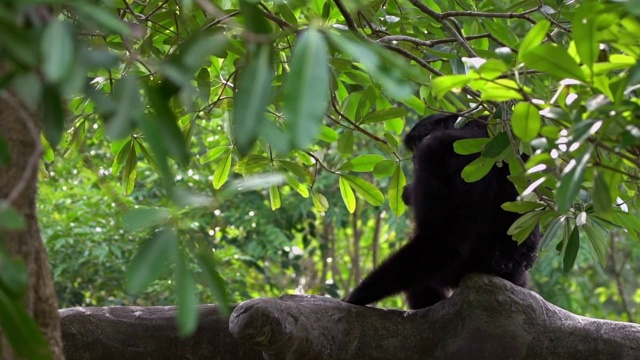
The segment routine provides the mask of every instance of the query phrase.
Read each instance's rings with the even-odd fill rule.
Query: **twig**
[[[510,18],[508,19],[519,18],[524,19],[529,18],[528,14],[530,14],[539,10],[540,6],[518,13],[502,13],[490,12],[468,11],[449,11],[438,14],[441,19],[446,19],[452,17],[472,17],[495,18]]]
[[[420,46],[433,47],[440,44],[457,42],[457,39],[453,38],[448,38],[429,40],[423,40],[415,38],[410,36],[400,35],[390,35],[379,39],[376,41],[383,43],[388,43],[396,41],[404,41],[413,43]],[[491,33],[485,33],[483,34],[473,35],[465,37],[466,40],[472,40],[491,37]]]
[[[363,36],[358,30],[357,24],[355,22],[353,18],[346,7],[342,1],[343,0],[333,0],[344,19],[350,31],[360,38],[363,38]]]
[[[335,95],[332,94],[332,98],[331,103],[334,110],[340,117],[346,121],[357,130],[362,133],[374,140],[383,144],[387,145],[389,143],[385,139],[381,138],[374,134],[361,127],[338,109],[336,100]]]
[[[457,41],[470,57],[476,57],[478,56],[461,34],[452,26],[450,22],[440,16],[443,15],[431,9],[426,5],[419,0],[409,0],[411,4],[412,4],[424,13],[431,17],[438,22],[442,24],[445,29],[452,35],[455,37]]]

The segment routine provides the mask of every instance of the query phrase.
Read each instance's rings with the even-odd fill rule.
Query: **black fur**
[[[414,153],[415,179],[403,189],[403,201],[412,208],[415,225],[414,233],[407,244],[378,267],[344,300],[348,303],[366,305],[402,291],[406,294],[410,308],[415,309],[430,306],[448,297],[464,275],[477,272],[497,275],[519,286],[525,287],[527,283],[527,272],[535,263],[540,235],[537,229],[520,246],[507,234],[507,230],[520,215],[502,210],[500,206],[505,202],[515,200],[518,194],[514,186],[507,178],[509,171],[507,166],[494,166],[485,178],[469,184],[461,178],[461,170],[479,155],[459,155],[453,151],[453,142],[462,139],[488,137],[485,123],[473,120],[460,129],[453,128],[458,115],[439,114],[429,116],[419,121],[405,137],[405,146]]]

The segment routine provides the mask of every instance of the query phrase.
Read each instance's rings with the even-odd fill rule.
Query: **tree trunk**
[[[63,359],[57,300],[46,254],[39,230],[36,214],[36,198],[38,167],[42,151],[40,143],[40,113],[30,111],[16,94],[6,89],[0,90],[0,133],[8,143],[11,159],[9,164],[0,168],[0,199],[7,202],[25,218],[27,228],[17,231],[8,231],[0,228],[0,237],[11,257],[23,260],[27,270],[28,284],[24,302],[26,308],[38,325],[46,338],[54,360]],[[0,359],[7,360],[17,358],[0,329]],[[0,75],[7,73],[0,65]]]

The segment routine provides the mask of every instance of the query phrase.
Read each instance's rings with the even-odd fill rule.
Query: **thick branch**
[[[368,359],[557,359],[640,359],[640,325],[591,319],[575,315],[546,302],[535,293],[515,286],[502,279],[481,275],[472,275],[463,282],[462,286],[452,297],[426,309],[408,312],[384,310],[351,305],[327,298],[308,296],[285,296],[278,299],[254,299],[239,305],[230,317],[230,331],[241,341],[259,348],[272,359],[343,360]]]

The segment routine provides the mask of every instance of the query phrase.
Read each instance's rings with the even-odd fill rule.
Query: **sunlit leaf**
[[[487,158],[480,156],[467,165],[462,171],[461,175],[464,180],[469,183],[477,181],[481,179],[488,174],[488,173],[495,164],[495,160]]]
[[[524,141],[528,142],[537,137],[542,125],[541,118],[537,108],[529,102],[520,102],[515,106],[511,122],[514,134]]]
[[[466,139],[458,140],[453,144],[454,150],[457,154],[465,155],[472,154],[480,152],[485,145],[492,139],[489,138],[476,138],[472,139]]]
[[[325,196],[321,194],[314,191],[311,194],[314,206],[314,210],[315,209],[319,211],[325,211],[329,208],[329,204],[328,201]]]
[[[395,170],[390,178],[388,195],[389,201],[389,206],[396,216],[401,216],[404,212],[406,210],[406,206],[402,198],[403,191],[406,184],[406,179],[403,171],[401,166],[397,163]]]
[[[344,175],[340,177],[346,179],[353,190],[369,203],[375,206],[380,206],[384,201],[384,196],[380,190],[372,184],[365,180],[359,177],[351,175]]]
[[[275,210],[280,208],[282,204],[281,203],[280,193],[278,187],[276,186],[270,186],[268,190],[271,208],[271,210]]]
[[[519,62],[522,62],[524,56],[530,49],[534,48],[542,43],[545,38],[548,31],[550,27],[550,22],[546,20],[542,20],[537,22],[537,24],[527,32],[526,36],[521,41],[519,46],[518,59]]]
[[[366,154],[357,156],[351,159],[344,164],[341,169],[346,171],[363,172],[368,172],[372,171],[377,164],[385,159],[383,156],[374,154]]]
[[[229,152],[225,158],[217,164],[217,168],[214,172],[213,179],[213,186],[216,190],[221,188],[226,182],[230,173],[231,165],[233,158],[233,153]]]
[[[354,140],[354,136],[353,131],[346,131],[341,133],[338,139],[338,150],[342,155],[343,157],[347,157],[351,154],[353,150]]]
[[[573,17],[571,29],[572,29],[572,38],[575,43],[576,49],[581,61],[588,67],[591,68],[596,60],[599,50],[599,44],[596,26],[597,17],[595,15],[594,5],[587,3],[581,5],[575,16]]]
[[[398,107],[389,108],[378,110],[368,113],[362,120],[363,123],[373,123],[386,121],[399,118],[403,118],[407,112],[405,108]]]
[[[122,170],[122,184],[125,194],[130,194],[133,190],[137,174],[136,165],[137,167],[137,154],[134,147],[132,146],[129,151]]]
[[[208,151],[201,157],[200,158],[200,163],[203,164],[212,161],[216,159],[226,152],[230,150],[230,146],[218,146]]]
[[[531,49],[523,55],[523,59],[526,65],[531,68],[549,73],[552,76],[559,80],[569,78],[579,80],[586,82],[586,77],[574,59],[569,55],[565,49],[549,44],[542,44]]]
[[[356,202],[355,199],[355,195],[347,180],[341,176],[339,179],[339,185],[341,196],[346,207],[349,212],[352,213],[355,211]]]
[[[433,94],[437,97],[441,97],[451,90],[455,89],[459,89],[463,87],[473,79],[467,75],[446,75],[444,76],[440,76],[432,80],[432,90]]]

